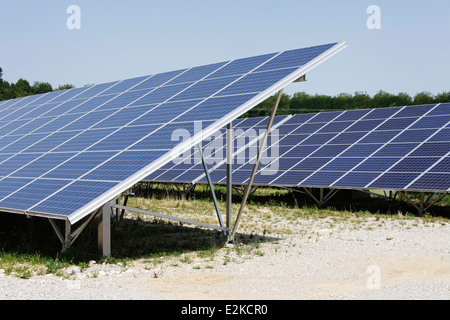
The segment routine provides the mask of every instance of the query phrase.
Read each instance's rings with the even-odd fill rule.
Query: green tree
[[[436,103],[443,103],[450,102],[450,91],[446,92],[443,92],[435,96],[434,101]]]
[[[64,90],[75,88],[75,86],[71,84],[66,84],[62,85],[59,85],[56,89],[55,91]]]
[[[402,93],[402,92],[395,96],[395,102],[397,106],[404,106],[413,104],[413,100],[412,99],[407,93]]]
[[[372,98],[365,92],[355,92],[355,93],[351,101],[350,109],[367,109],[372,108]]]
[[[34,83],[32,87],[33,94],[40,94],[49,92],[53,91],[52,87],[49,83],[45,82],[34,82]]]
[[[340,93],[340,94],[334,97],[334,99],[332,99],[333,103],[332,104],[334,109],[349,109],[350,105],[351,106],[353,98],[350,94],[344,93]],[[332,101],[329,101],[328,104],[331,105],[330,102]],[[327,107],[323,108],[326,109],[326,108]]]
[[[394,95],[393,95],[382,90],[379,90],[374,96],[372,100],[373,100],[373,103],[374,107],[389,107],[394,106],[396,105],[394,101]]]
[[[249,117],[266,116],[271,114],[277,98],[277,93],[262,102],[255,107],[250,110],[241,117]],[[289,108],[291,100],[290,95],[283,93],[281,97],[277,112],[278,115],[283,114],[289,114],[290,110]]]
[[[291,98],[290,104],[290,108],[293,113],[299,113],[310,112],[315,111],[316,107],[315,105],[313,96],[310,95],[304,92],[298,92],[293,94]]]
[[[16,93],[16,97],[20,97],[27,96],[34,93],[33,92],[31,86],[28,81],[21,78],[16,82],[15,87]]]
[[[418,92],[414,97],[414,104],[430,104],[434,103],[434,98],[431,93],[427,92]]]

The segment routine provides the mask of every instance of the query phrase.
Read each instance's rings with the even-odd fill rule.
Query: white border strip
[[[229,123],[255,106],[308,72],[318,65],[325,61],[342,50],[348,45],[344,42],[340,42],[291,74],[270,87],[260,94],[253,98],[222,118],[206,129],[200,134],[179,144],[176,148],[162,156],[128,178],[101,196],[93,200],[75,212],[68,216],[69,222],[73,224],[80,220],[85,216],[109,201],[125,190],[129,189],[136,183],[140,181],[159,168],[171,160],[172,154],[181,154],[185,151],[191,148],[202,141],[204,136],[212,135],[216,131]]]

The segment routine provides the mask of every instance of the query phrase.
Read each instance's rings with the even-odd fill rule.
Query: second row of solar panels
[[[309,114],[301,114],[292,116],[279,126],[275,126],[278,136],[274,144],[269,142],[265,155],[270,159],[269,163],[261,164],[253,183],[259,185],[270,185],[367,189],[400,190],[444,192],[450,191],[450,104],[440,104]],[[155,173],[146,180],[180,182],[205,182],[202,164],[198,161],[190,166],[169,164]],[[237,163],[236,158],[240,155],[236,153],[233,168],[233,184],[244,184],[248,182],[253,166],[254,159],[249,159],[244,163]],[[215,183],[226,183],[226,164],[219,165],[211,163],[211,177]],[[251,118],[234,123],[234,128],[246,128],[246,124]],[[252,122],[263,121],[264,118],[254,118]]]

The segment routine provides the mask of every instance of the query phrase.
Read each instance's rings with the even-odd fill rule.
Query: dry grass
[[[324,234],[356,229],[369,230],[382,226],[387,219],[394,220],[399,227],[403,227],[406,221],[412,226],[426,223],[445,224],[449,222],[448,215],[447,197],[436,207],[433,215],[429,214],[421,218],[407,212],[413,208],[400,201],[394,208],[387,205],[386,201],[370,197],[349,206],[348,199],[337,197],[324,208],[318,208],[305,197],[294,195],[291,191],[269,188],[257,189],[246,205],[234,247],[225,246],[226,238],[218,231],[164,220],[150,216],[126,211],[126,215],[120,223],[114,222],[112,226],[112,236],[113,258],[106,260],[98,259],[96,244],[97,231],[95,223],[91,223],[66,255],[59,257],[60,245],[48,222],[43,219],[28,219],[15,215],[8,215],[2,222],[0,229],[0,268],[6,274],[27,278],[31,276],[52,273],[64,276],[68,266],[76,265],[84,269],[91,260],[124,265],[137,264],[146,269],[151,269],[163,263],[173,266],[189,265],[195,268],[211,268],[219,261],[224,264],[237,263],[266,253],[260,248],[260,243],[274,243],[275,247],[278,240],[287,235],[299,235],[314,242]],[[219,225],[214,206],[211,200],[208,188],[199,186],[195,193],[190,194],[187,200],[183,200],[173,189],[163,186],[152,190],[151,196],[139,194],[129,199],[128,206],[154,212],[215,225]],[[217,187],[216,191],[219,207],[225,220],[225,188]],[[238,195],[234,195],[232,210],[234,215],[238,212],[241,200]]]

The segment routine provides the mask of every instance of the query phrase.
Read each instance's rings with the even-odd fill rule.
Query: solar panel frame
[[[223,117],[218,121],[216,121],[215,126],[209,128],[203,131],[203,136],[208,136],[212,134],[220,128],[231,122],[242,114],[246,112],[278,91],[299,78],[311,70],[319,64],[323,62],[346,47],[345,41],[336,44],[331,48],[310,61],[286,77],[282,79],[238,108]],[[153,171],[170,161],[171,155],[166,155],[161,157],[143,169],[131,176],[120,185],[111,189],[100,197],[84,206],[84,207],[72,214],[69,220],[73,223],[79,220],[88,213],[94,210],[117,195],[133,186],[136,182],[141,181]],[[172,149],[172,154],[180,154],[202,141],[202,137],[192,137],[192,138],[179,144],[176,148]]]
[[[13,101],[4,101],[0,107],[4,111],[0,116],[7,120],[0,122],[0,130],[4,128],[6,133],[2,138],[8,137],[3,141],[9,141],[8,147],[23,137],[11,138],[9,128],[11,124],[7,119],[14,119],[16,128],[22,128],[26,125],[32,127],[26,136],[38,133],[42,136],[35,137],[28,149],[34,148],[37,156],[31,161],[36,165],[38,160],[48,155],[59,147],[81,135],[94,125],[97,118],[91,116],[100,116],[100,113],[93,115],[94,111],[100,112],[102,106],[104,110],[111,110],[105,114],[109,118],[125,107],[116,104],[119,100],[112,100],[122,96],[126,92],[130,92],[129,88],[142,89],[149,89],[148,93],[153,92],[162,87],[161,82],[165,84],[183,74],[196,69],[190,68],[168,73],[114,82],[82,88],[27,97]],[[39,176],[29,180],[21,180],[27,182],[0,199],[0,207],[5,211],[67,220],[72,224],[77,222],[98,208],[111,200],[171,159],[172,154],[181,153],[202,140],[201,136],[195,135],[189,139],[180,143],[173,149],[167,149],[155,150],[153,161],[131,171],[127,178],[117,182],[111,181],[90,180],[93,184],[107,183],[101,193],[92,195],[83,206],[77,208],[68,204],[66,213],[59,214],[44,210],[51,202],[55,203],[61,200],[63,195],[67,195],[67,190],[76,190],[77,185],[90,182],[81,179],[123,154],[137,156],[141,151],[131,148],[151,135],[154,131],[141,138],[103,163],[92,168],[75,180],[60,180],[62,185],[64,181],[69,182],[62,186],[57,186],[54,191],[41,199],[33,198],[36,202],[27,208],[20,205],[20,209],[14,208],[13,198],[29,190],[39,190],[39,185],[47,181],[50,188],[51,180],[43,178],[59,168],[87,150],[78,151],[71,154],[68,150],[64,151],[64,159],[48,171],[44,166],[40,172],[33,172]],[[202,132],[203,136],[212,134],[218,129],[224,126],[290,83],[299,78],[316,66],[329,58],[346,47],[345,42],[326,45],[324,51],[303,65],[298,65],[291,69],[282,70],[286,66],[281,62],[280,71],[262,70],[260,75],[276,74],[275,82],[269,84],[261,77],[262,83],[252,83],[262,89],[235,109],[220,114],[219,118],[207,123],[207,128]],[[100,99],[92,110],[85,113],[71,113],[55,114],[55,109],[75,98],[81,100],[79,104],[69,110],[76,112],[81,112],[80,106],[87,101],[93,101],[94,97],[99,97],[101,93],[108,93],[111,99],[105,102]],[[213,74],[216,70],[199,79],[191,84],[185,85],[173,84],[170,88],[166,86],[166,94],[153,97],[161,100],[149,100],[157,103],[172,101],[174,97],[185,91]],[[238,77],[219,90],[212,90],[210,96],[200,97],[205,101],[232,87],[233,83],[251,74],[266,63],[275,59],[284,52],[279,52]],[[31,123],[34,119],[14,118],[19,111],[24,115],[42,116],[49,115],[49,123],[44,125],[39,121]],[[12,179],[17,172],[32,172],[23,170],[31,163],[24,164],[0,178],[0,182]],[[100,139],[97,143],[104,141],[129,124],[129,122],[117,130]],[[53,138],[65,136],[69,138],[60,144],[51,142]],[[197,97],[199,92],[203,94],[204,90],[191,92],[186,98]],[[211,77],[209,84],[218,83],[236,78],[216,80]],[[180,115],[160,127],[157,131],[174,122]],[[142,96],[125,106],[131,106],[133,102],[142,103]],[[225,67],[237,59],[222,63],[221,68]],[[184,111],[182,115],[190,112],[194,107]],[[70,134],[68,129],[79,129]],[[79,120],[76,127],[69,126]],[[131,94],[125,101],[129,102],[132,98]],[[27,154],[24,149],[17,154]],[[54,104],[42,104],[52,100]],[[73,95],[64,100],[65,95]],[[175,88],[179,91],[170,91]],[[18,144],[13,146],[18,149]],[[27,132],[24,127],[23,132]]]

